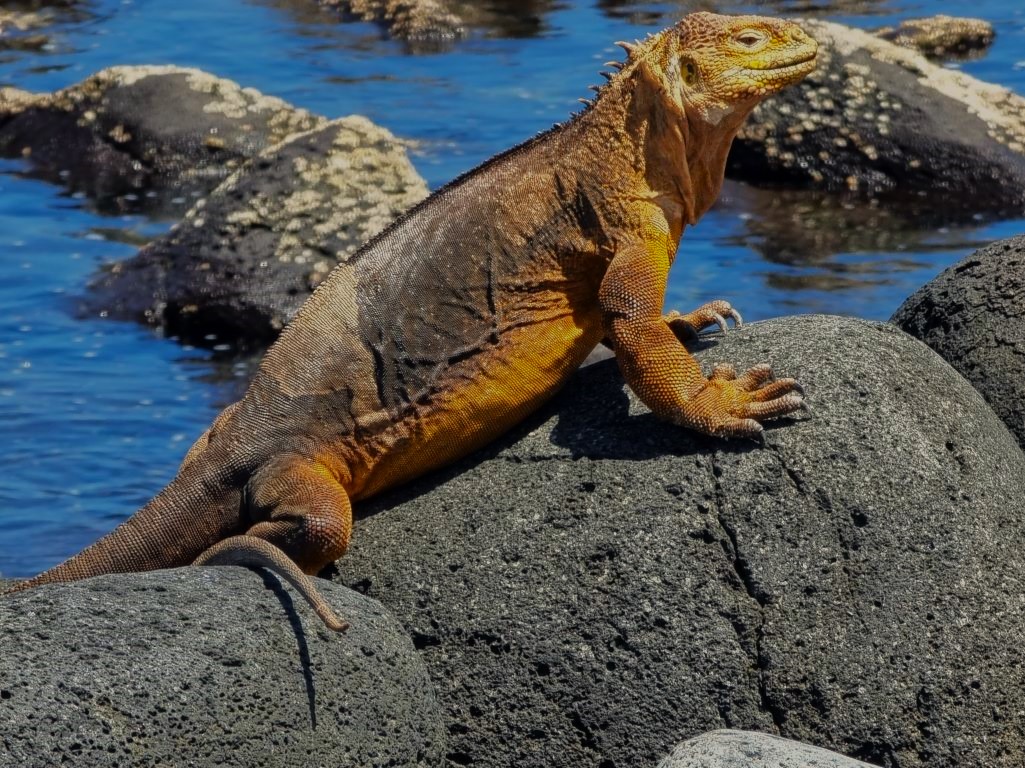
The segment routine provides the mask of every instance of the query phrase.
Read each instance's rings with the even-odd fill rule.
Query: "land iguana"
[[[311,296],[268,352],[243,398],[225,409],[188,452],[174,480],[133,516],[87,549],[11,590],[111,573],[139,571],[190,564],[235,563],[268,565],[295,584],[330,628],[345,628],[307,578],[341,556],[349,545],[353,504],[446,464],[488,443],[526,417],[556,392],[601,340],[610,341],[627,384],[657,416],[684,427],[724,438],[759,438],[764,420],[792,413],[803,406],[802,390],[793,378],[775,380],[767,364],[738,375],[730,365],[718,365],[707,378],[680,339],[741,316],[725,301],[713,301],[688,314],[662,313],[667,276],[683,232],[710,208],[721,189],[727,152],[742,122],[759,101],[807,75],[815,65],[817,44],[791,21],[697,13],[639,43],[623,45],[628,55],[585,109],[570,120],[494,158],[435,192],[336,268]]]

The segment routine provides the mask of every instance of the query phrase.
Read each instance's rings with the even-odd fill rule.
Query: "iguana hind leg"
[[[323,465],[300,455],[289,454],[278,457],[263,465],[252,477],[246,487],[246,515],[251,524],[245,534],[224,540],[202,554],[195,565],[235,564],[267,567],[279,574],[295,587],[331,629],[341,630],[348,626],[335,615],[306,574],[313,575],[342,555],[348,547],[352,524],[351,504],[345,490]]]
[[[351,505],[347,493],[335,477],[320,463],[296,454],[286,454],[278,457],[265,464],[253,475],[247,486],[247,517],[252,523],[246,534],[267,540],[279,548],[307,574],[315,574],[327,565],[342,556],[348,547],[352,525]]]

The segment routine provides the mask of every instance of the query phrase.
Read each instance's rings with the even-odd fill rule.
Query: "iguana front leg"
[[[683,342],[696,340],[699,334],[708,327],[717,326],[721,331],[726,332],[728,328],[726,319],[732,319],[738,328],[743,325],[743,319],[739,313],[729,302],[722,300],[716,300],[705,304],[698,308],[686,314],[673,310],[663,316],[663,320],[669,325],[678,339]]]
[[[804,406],[800,388],[794,379],[771,381],[772,373],[768,365],[756,366],[738,378],[731,366],[718,366],[709,379],[703,375],[697,362],[684,348],[671,327],[671,318],[664,318],[661,312],[671,258],[672,243],[668,237],[654,236],[618,251],[610,263],[599,292],[605,333],[611,341],[625,379],[641,400],[660,418],[712,435],[759,439],[763,431],[760,421],[794,412]]]

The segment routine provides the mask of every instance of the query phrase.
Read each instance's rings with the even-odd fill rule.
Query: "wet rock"
[[[343,17],[382,24],[392,36],[405,41],[414,52],[427,52],[443,49],[475,29],[482,29],[488,34],[509,37],[534,36],[544,29],[546,15],[558,9],[559,5],[555,0],[492,0],[486,4],[473,0],[318,0],[321,7],[338,10]]]
[[[940,14],[932,17],[905,20],[895,27],[886,27],[874,30],[874,35],[902,47],[914,49],[931,59],[961,59],[978,57],[985,53],[995,38],[995,31],[991,23],[982,19],[949,16]]]
[[[340,580],[383,602],[406,625],[430,670],[446,714],[452,763],[481,766],[655,765],[681,738],[724,727],[772,732],[877,764],[951,768],[965,765],[1020,766],[1025,759],[1022,668],[1019,657],[1025,565],[1018,552],[1025,532],[1025,455],[975,390],[927,347],[890,325],[811,315],[778,320],[737,330],[698,353],[705,367],[723,360],[743,367],[764,361],[804,382],[815,415],[769,429],[766,447],[706,439],[658,421],[628,394],[612,362],[584,368],[549,408],[514,434],[454,467],[362,506],[351,550],[338,564]]]
[[[995,243],[968,256],[942,273],[906,300],[890,321],[925,342],[974,385],[1018,439],[1020,445],[1025,445],[1025,324],[1025,235]]]
[[[427,195],[426,184],[414,170],[401,144],[387,131],[360,117],[347,117],[294,137],[266,151],[199,203],[168,234],[144,247],[134,258],[107,266],[93,283],[84,312],[138,320],[163,328],[167,333],[204,346],[262,347],[272,341],[306,298],[338,262],[346,258],[408,208]]]
[[[385,25],[393,36],[412,42],[429,43],[443,43],[463,36],[466,30],[463,20],[449,9],[448,4],[442,0],[319,0],[323,6],[337,9],[348,16]]]
[[[822,189],[862,198],[878,198],[892,205],[912,204],[924,197],[951,221],[966,220],[977,214],[993,217],[1019,215],[1025,210],[1025,99],[1006,89],[933,64],[917,53],[855,29],[828,22],[808,20],[802,24],[820,43],[820,66],[802,82],[760,105],[739,135],[730,156],[728,173],[735,178],[769,186]]]
[[[4,8],[0,10],[0,50],[9,51],[37,51],[41,50],[50,43],[50,38],[38,31],[52,24],[52,18],[46,13]]]
[[[729,730],[719,730],[689,740],[677,746],[671,755],[659,763],[658,768],[772,768],[870,768],[869,764],[845,757],[829,751],[766,734]]]
[[[28,768],[66,764],[97,766],[218,765],[275,766],[315,765],[440,766],[446,744],[436,696],[407,635],[380,605],[347,590],[325,585],[326,598],[353,624],[344,635],[327,631],[302,601],[281,589],[273,578],[234,568],[205,568],[113,576],[34,590],[0,599],[0,764]]]
[[[0,155],[28,159],[32,174],[98,198],[100,207],[155,210],[164,207],[187,209],[181,204],[174,206],[169,198],[192,199],[213,189],[247,159],[292,134],[322,126],[327,120],[227,80],[197,70],[170,66],[135,66],[108,68],[77,84],[51,94],[33,94],[13,88],[0,89]]]

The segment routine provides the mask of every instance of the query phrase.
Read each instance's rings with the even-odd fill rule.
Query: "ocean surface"
[[[311,0],[97,0],[61,6],[43,44],[31,50],[0,50],[0,85],[46,92],[69,85],[104,67],[125,64],[171,64],[198,67],[330,117],[359,113],[415,142],[413,162],[432,188],[576,111],[603,62],[620,54],[611,41],[641,37],[693,9],[819,16],[866,28],[933,13],[980,16],[994,23],[999,36],[987,56],[955,66],[1025,94],[1025,7],[1020,0],[962,2],[875,0],[656,3],[589,0],[479,3],[493,10],[488,22],[445,51],[414,53],[372,24],[343,21]],[[100,263],[132,256],[139,244],[165,231],[172,221],[97,214],[88,200],[26,176],[22,161],[0,161],[0,573],[8,577],[28,576],[73,554],[127,517],[172,477],[185,451],[221,408],[235,397],[248,369],[243,361],[219,359],[132,324],[75,317],[76,298]],[[1025,220],[950,229],[885,233],[886,237],[837,236],[825,248],[783,253],[766,249],[757,217],[759,192],[728,183],[722,203],[685,236],[666,302],[684,310],[712,298],[728,298],[751,320],[784,314],[828,311],[884,321],[911,292],[961,256],[992,240],[1025,232]]]

